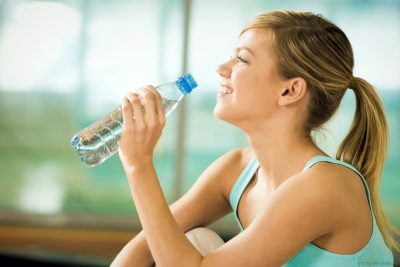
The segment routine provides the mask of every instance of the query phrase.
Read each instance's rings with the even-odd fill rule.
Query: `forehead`
[[[241,34],[236,44],[236,49],[241,49],[239,48],[245,47],[250,50],[255,54],[260,53],[267,53],[271,55],[273,51],[272,46],[272,31],[268,29],[258,28],[250,28]]]

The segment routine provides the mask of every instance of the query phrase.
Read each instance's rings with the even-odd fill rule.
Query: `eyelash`
[[[236,56],[239,62],[242,62],[247,63],[247,61],[245,61],[242,57],[238,55],[239,56]]]

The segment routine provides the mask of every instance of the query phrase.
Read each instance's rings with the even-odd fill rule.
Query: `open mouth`
[[[226,94],[232,94],[233,92],[234,91],[230,88],[223,86],[221,86],[219,90],[219,93]]]

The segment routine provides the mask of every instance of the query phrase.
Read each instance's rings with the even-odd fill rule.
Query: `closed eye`
[[[247,63],[247,61],[245,61],[242,57],[238,55],[237,58],[239,63],[240,62]]]

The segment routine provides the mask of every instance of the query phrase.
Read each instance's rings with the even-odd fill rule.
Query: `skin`
[[[125,96],[122,105],[125,124],[120,143],[120,158],[125,170],[135,204],[144,230],[125,247],[111,266],[150,266],[157,262],[157,266],[281,266],[310,242],[330,252],[342,254],[353,254],[362,249],[369,240],[372,230],[372,218],[364,187],[359,177],[346,167],[327,163],[318,163],[308,170],[301,172],[305,165],[312,157],[325,154],[312,141],[308,133],[303,130],[309,99],[306,82],[300,77],[282,81],[277,72],[271,42],[271,32],[264,29],[250,29],[243,33],[236,44],[233,57],[218,67],[217,71],[221,78],[221,87],[230,89],[231,94],[218,93],[216,106],[214,112],[215,116],[236,126],[245,131],[251,147],[238,149],[224,155],[209,166],[185,195],[169,208],[165,199],[153,163],[153,151],[161,135],[165,122],[160,95],[153,86],[147,86]],[[244,192],[238,207],[238,216],[244,228],[242,232],[214,252],[204,257],[197,251],[183,233],[197,226],[206,226],[232,211],[229,202],[229,194],[237,178],[254,155],[261,165]],[[140,101],[144,103],[145,111],[141,106]],[[135,115],[132,119],[132,108]]]

